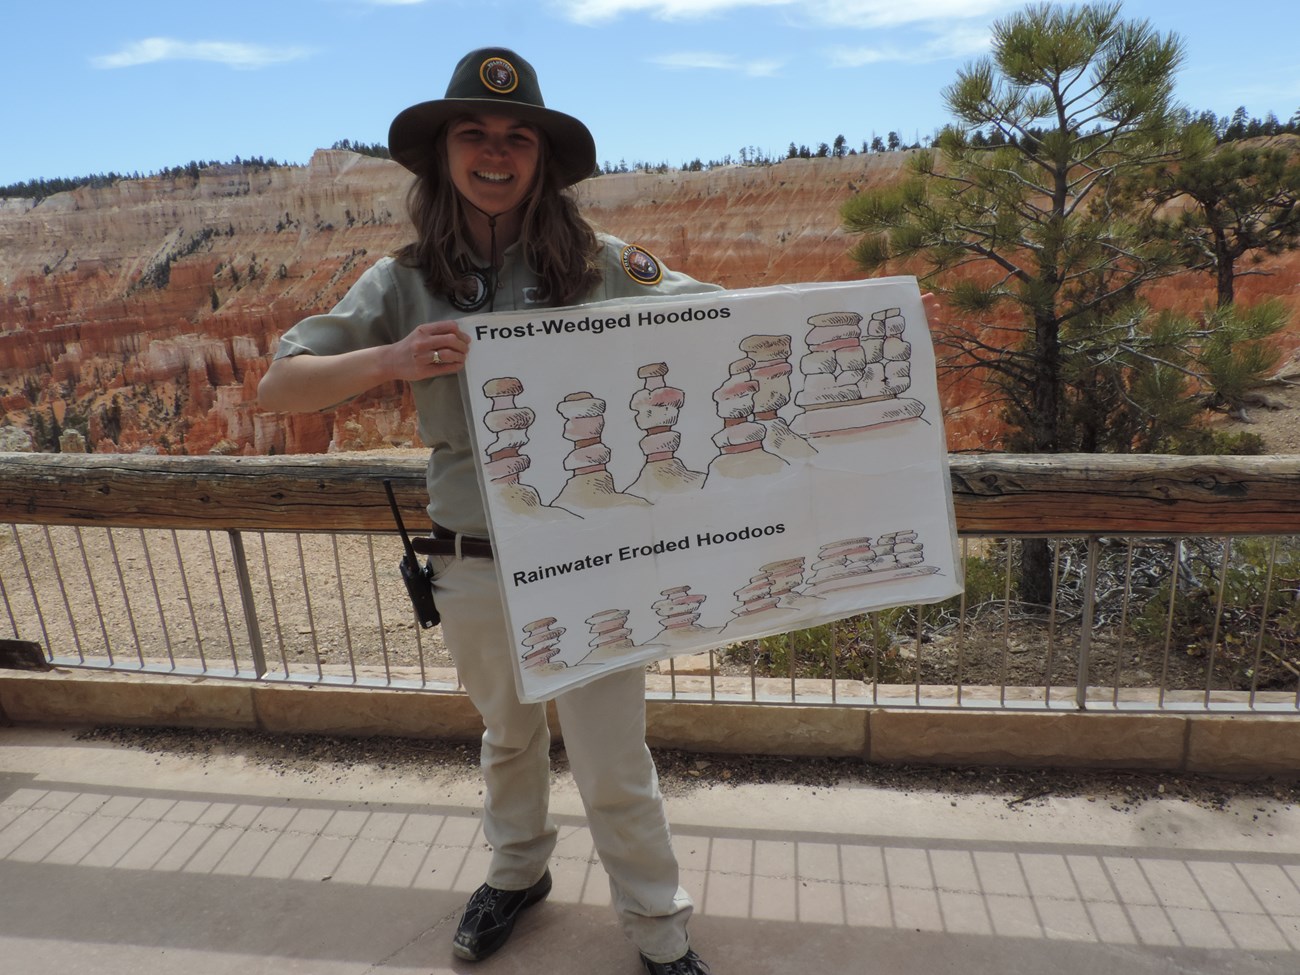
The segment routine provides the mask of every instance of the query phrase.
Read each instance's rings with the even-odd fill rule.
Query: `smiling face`
[[[540,151],[540,135],[533,126],[511,116],[495,115],[475,115],[458,119],[450,124],[447,131],[447,159],[452,183],[464,199],[487,214],[498,215],[513,210],[526,200],[533,189]]]

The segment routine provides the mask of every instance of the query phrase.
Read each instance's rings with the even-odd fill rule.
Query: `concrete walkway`
[[[553,804],[561,831],[551,898],[525,915],[508,950],[477,966],[452,961],[448,946],[463,900],[482,878],[487,855],[479,826],[479,786],[462,774],[419,778],[396,770],[308,776],[235,758],[196,759],[77,740],[70,730],[0,727],[0,970],[7,975],[256,975],[270,973],[410,975],[432,973],[632,975],[641,969],[609,911],[607,888],[568,777],[557,777]],[[693,943],[718,975],[781,973],[1108,973],[1293,973],[1300,970],[1300,809],[1254,799],[1219,811],[1168,798],[1123,811],[1084,797],[1010,806],[1005,799],[892,792],[869,788],[746,785],[700,789],[667,801],[687,886],[698,900]]]

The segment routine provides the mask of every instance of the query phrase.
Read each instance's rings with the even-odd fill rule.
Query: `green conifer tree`
[[[1169,245],[1142,235],[1134,214],[1115,209],[1115,193],[1125,179],[1174,154],[1176,130],[1171,97],[1174,74],[1183,56],[1180,42],[1172,35],[1161,36],[1147,22],[1123,20],[1119,3],[1067,7],[1033,5],[993,24],[991,55],[965,67],[943,94],[957,122],[940,133],[936,150],[917,152],[910,179],[893,188],[869,191],[847,202],[842,213],[847,230],[862,235],[852,254],[863,268],[874,271],[894,260],[921,262],[932,285],[948,292],[958,310],[980,315],[998,310],[1017,323],[998,332],[971,330],[939,337],[955,366],[983,371],[1001,395],[1010,432],[1006,447],[1037,452],[1056,452],[1080,447],[1068,426],[1073,411],[1086,405],[1069,382],[1086,371],[1071,365],[1109,316],[1130,302],[1141,285],[1176,268]],[[1045,603],[1051,594],[1046,545],[1025,545],[1020,594],[1030,602]],[[983,129],[1005,138],[1006,145],[974,145],[972,134]]]
[[[1157,167],[1153,192],[1156,202],[1189,202],[1174,215],[1161,217],[1153,228],[1175,243],[1184,266],[1196,270],[1203,270],[1215,277],[1218,305],[1229,305],[1235,301],[1235,281],[1243,275],[1261,273],[1256,269],[1241,269],[1242,258],[1280,253],[1300,246],[1300,140],[1282,135],[1296,144],[1289,146],[1245,146],[1230,142],[1215,146],[1213,131],[1195,124],[1185,134],[1185,151],[1177,162]]]

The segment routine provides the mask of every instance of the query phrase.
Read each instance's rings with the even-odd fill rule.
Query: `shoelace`
[[[467,914],[471,915],[476,919],[488,915],[494,915],[498,903],[504,892],[491,887],[485,887],[481,897],[476,895],[467,907]]]
[[[692,951],[688,951],[686,955],[662,968],[663,975],[710,975],[710,968]]]

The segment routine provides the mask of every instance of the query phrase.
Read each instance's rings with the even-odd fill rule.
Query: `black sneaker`
[[[468,961],[480,961],[506,944],[520,912],[547,897],[551,889],[552,882],[549,868],[535,884],[524,890],[502,890],[483,884],[472,895],[458,926],[453,942],[453,955]]]
[[[688,950],[685,955],[671,962],[664,963],[654,962],[642,955],[641,959],[647,971],[652,975],[710,975],[710,969],[693,950]]]

